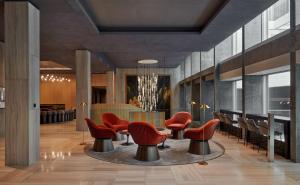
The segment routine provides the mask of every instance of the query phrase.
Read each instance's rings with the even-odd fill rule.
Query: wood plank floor
[[[74,123],[57,125],[41,125],[41,161],[36,164],[24,169],[17,169],[4,166],[4,140],[2,139],[0,143],[0,185],[51,185],[49,184],[61,185],[136,185],[140,184],[145,185],[215,185],[234,185],[238,184],[249,185],[300,185],[300,164],[293,163],[278,157],[274,163],[267,163],[264,150],[258,153],[249,146],[247,148],[240,143],[237,143],[237,139],[233,137],[229,139],[218,133],[213,138],[223,144],[226,149],[225,155],[219,158],[208,162],[209,166],[201,166],[198,164],[171,166],[151,167],[114,164],[97,160],[86,156],[83,152],[83,146],[79,145],[83,134],[74,131],[75,127]],[[86,139],[91,142],[91,138]]]

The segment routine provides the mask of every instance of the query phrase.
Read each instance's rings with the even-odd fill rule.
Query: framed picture
[[[158,98],[157,107],[155,111],[165,112],[165,117],[168,119],[170,116],[170,99],[171,95],[170,84],[170,76],[162,76],[162,75],[158,77],[158,90],[157,88]],[[140,105],[138,99],[138,85],[137,76],[135,75],[128,75],[126,78],[126,103],[134,105],[138,107],[140,107]]]

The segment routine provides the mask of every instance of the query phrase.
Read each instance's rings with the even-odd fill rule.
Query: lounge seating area
[[[99,0],[0,0],[0,185],[169,185],[232,185],[300,185],[300,9],[300,0]]]
[[[177,112],[172,118],[165,121],[166,129],[159,131],[152,124],[145,122],[131,122],[121,119],[116,115],[112,113],[103,113],[102,116],[103,123],[96,123],[90,119],[85,118],[86,123],[88,126],[91,136],[95,139],[92,150],[95,152],[111,152],[115,149],[112,140],[119,134],[128,133],[127,137],[131,136],[135,144],[138,145],[135,157],[136,160],[146,162],[159,160],[160,156],[158,148],[159,143],[163,146],[166,141],[170,139],[175,140],[190,139],[190,145],[186,152],[197,155],[207,155],[211,154],[210,146],[208,141],[212,138],[215,130],[219,124],[220,120],[216,119],[209,121],[199,128],[187,128],[191,122],[191,115],[187,112]],[[165,150],[170,149],[165,147],[161,147],[160,150]],[[178,137],[178,132],[182,132],[182,137]],[[116,141],[123,140],[122,139],[114,140]],[[171,135],[167,133],[171,131]],[[128,138],[127,139],[128,144]]]

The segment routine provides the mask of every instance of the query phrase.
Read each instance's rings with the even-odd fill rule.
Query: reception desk
[[[105,113],[109,113],[107,112],[113,113],[122,119],[129,120],[129,112],[137,112],[142,111],[141,109],[137,107],[130,104],[93,104],[91,107],[91,119],[95,121],[97,124],[101,124],[102,122],[102,114]]]
[[[165,126],[164,121],[165,123],[165,112],[147,112],[135,111],[131,111],[133,112],[129,112],[129,121],[131,122],[138,121],[147,122],[151,124],[157,128],[164,128]]]

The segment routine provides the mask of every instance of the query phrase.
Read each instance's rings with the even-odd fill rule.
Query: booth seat
[[[114,150],[114,147],[112,141],[112,137],[113,139],[116,135],[116,133],[113,129],[105,127],[104,125],[96,125],[91,119],[85,118],[85,120],[89,128],[91,136],[94,138],[95,138],[94,147],[93,146],[94,151],[99,152],[108,152]]]

